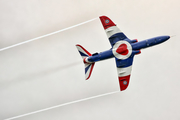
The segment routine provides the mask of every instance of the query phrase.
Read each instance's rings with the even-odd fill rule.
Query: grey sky
[[[180,34],[179,14],[180,10],[179,6],[180,2],[177,0],[153,0],[149,1],[137,0],[114,0],[108,1],[98,0],[94,1],[90,0],[86,1],[82,0],[75,1],[71,0],[62,1],[58,0],[25,0],[0,0],[0,48],[2,48],[62,29],[103,15],[109,16],[130,39],[136,38],[140,41],[144,39],[161,35],[177,35],[166,42],[158,46],[143,50],[141,54],[135,57],[132,70],[130,84],[127,90],[107,96],[102,97],[61,107],[47,111],[16,119],[19,120],[76,120],[111,120],[117,120],[121,119],[126,120],[158,120],[160,119],[167,120],[171,119],[176,120],[180,119],[180,106],[179,102],[180,86],[179,68],[180,50],[179,46]],[[112,59],[96,63],[91,78],[87,81],[84,80],[84,67],[79,54],[74,44],[80,44],[86,48],[90,53],[99,52],[109,49],[110,45],[100,21],[97,18],[96,20],[78,27],[14,48],[0,52],[0,99],[0,119],[4,119],[68,102],[119,90],[115,63],[114,59]]]

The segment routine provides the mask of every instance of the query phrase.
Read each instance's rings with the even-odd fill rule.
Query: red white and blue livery
[[[76,45],[77,48],[79,52],[83,59],[83,61],[85,65],[85,78],[86,80],[90,78],[95,62],[102,61],[100,60],[105,60],[111,58],[115,58],[118,76],[120,88],[121,91],[125,90],[128,87],[131,73],[133,61],[134,56],[141,53],[141,49],[153,46],[161,43],[164,42],[170,38],[170,36],[161,36],[148,39],[138,42],[137,39],[131,40],[114,24],[112,20],[105,16],[101,16],[100,19],[108,38],[109,38],[109,41],[112,47],[109,50],[98,53],[91,54],[84,48],[80,45]]]

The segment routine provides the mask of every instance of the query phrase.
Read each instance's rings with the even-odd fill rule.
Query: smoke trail
[[[26,43],[27,43],[40,39],[48,36],[53,35],[57,33],[65,31],[73,28],[87,23],[92,21],[98,18],[95,18],[90,20],[74,25],[67,28],[62,29],[48,34],[38,37],[32,39],[19,43],[13,45],[3,48],[0,49],[0,52],[14,47],[25,44]]]
[[[12,79],[5,79],[7,80],[3,83],[4,82],[0,82],[0,90],[4,89],[5,88],[9,87],[9,86],[21,81],[27,80],[31,80],[42,77],[42,76],[47,75],[53,74],[53,73],[62,71],[75,66],[83,63],[81,62],[83,61],[78,61],[64,65],[54,67],[46,69],[47,70],[37,71],[39,72],[34,72],[26,74],[19,75],[19,76]]]
[[[91,97],[78,100],[66,103],[62,104],[47,108],[39,110],[32,112],[17,116],[5,119],[6,120],[11,120],[23,117],[34,114],[42,112],[53,109],[67,105],[70,105],[71,104],[80,102],[92,99],[100,97],[105,96],[119,92],[120,91],[113,91],[115,92],[111,92],[99,95]]]

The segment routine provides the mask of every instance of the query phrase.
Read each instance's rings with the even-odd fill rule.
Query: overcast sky
[[[180,18],[179,14],[180,10],[179,6],[180,2],[177,0],[151,0],[147,1],[139,0],[111,0],[107,1],[101,0],[91,1],[93,0],[68,0],[64,1],[60,0],[0,0],[0,48],[2,48],[34,38],[87,21],[94,18],[98,18],[85,24],[66,31],[62,32],[16,47],[6,50],[0,52],[0,119],[2,120],[27,113],[73,101],[107,93],[117,91],[119,92],[109,95],[57,108],[16,119],[17,120],[111,120],[171,120],[180,120],[179,110],[180,112],[180,83],[179,70],[180,66],[179,62],[180,56],[180,32]],[[176,36],[166,42],[157,46],[142,50],[140,55],[135,56],[129,86],[126,91],[120,92],[117,73],[116,69],[115,60],[111,59],[96,63],[91,78],[85,82],[84,67],[81,58],[75,46],[76,44],[80,44],[92,53],[99,52],[110,49],[110,44],[98,17],[102,15],[105,15],[112,19],[125,34],[131,39],[137,39],[140,41],[145,39],[162,35]]]

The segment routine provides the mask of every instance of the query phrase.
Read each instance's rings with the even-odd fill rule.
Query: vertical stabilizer
[[[83,60],[85,67],[85,78],[86,80],[90,78],[93,68],[95,63],[93,62],[94,63],[90,62],[86,62],[86,60],[84,60],[90,56],[92,56],[91,53],[90,53],[84,48],[80,45],[77,44],[76,46]]]

